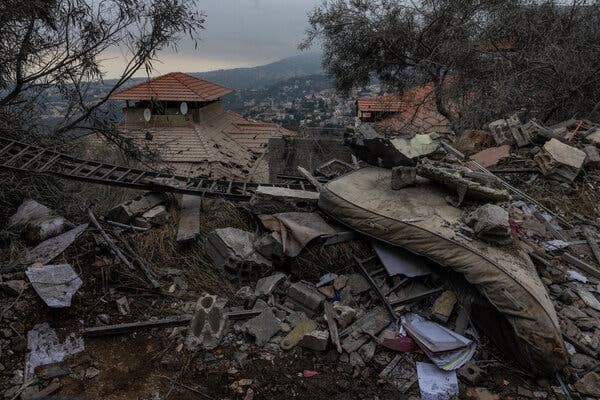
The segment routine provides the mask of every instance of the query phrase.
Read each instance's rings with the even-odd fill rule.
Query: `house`
[[[276,124],[250,120],[232,111],[224,109],[221,98],[233,90],[183,73],[174,72],[141,83],[111,94],[108,99],[125,101],[122,121],[116,125],[116,130],[140,149],[152,150],[156,152],[164,166],[172,173],[191,177],[204,176],[216,178],[248,179],[261,180],[258,171],[266,169],[266,162],[262,161],[262,154],[266,151],[268,140],[271,138],[297,134]]]
[[[436,110],[432,83],[413,87],[405,91],[402,95],[396,94],[388,94],[383,96],[371,98],[359,98],[356,102],[357,117],[363,122],[373,123],[376,129],[388,133],[399,134],[442,133],[451,133],[450,122]]]

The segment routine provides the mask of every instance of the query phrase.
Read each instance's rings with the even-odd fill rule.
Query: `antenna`
[[[152,114],[151,110],[148,108],[146,108],[143,113],[144,120],[147,122],[149,122],[151,118]]]

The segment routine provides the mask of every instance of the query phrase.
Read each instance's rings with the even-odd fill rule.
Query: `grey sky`
[[[194,72],[218,69],[262,65],[279,59],[298,54],[297,45],[302,40],[307,23],[307,13],[322,0],[198,0],[199,8],[206,13],[206,24],[197,51],[188,39],[181,42],[178,53],[165,52],[160,55],[160,63],[155,64],[156,74],[162,74],[173,71]],[[108,75],[112,77],[118,74],[123,62],[123,56],[117,51],[110,53],[109,59],[104,64]]]

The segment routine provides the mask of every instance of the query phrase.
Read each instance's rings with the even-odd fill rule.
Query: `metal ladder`
[[[312,191],[317,190],[309,183],[302,181],[286,184],[264,184],[203,177],[188,177],[121,166],[117,166],[100,162],[80,159],[55,151],[38,146],[0,137],[0,169],[18,171],[34,174],[45,174],[72,180],[151,191],[179,193],[209,197],[222,197],[232,200],[244,201],[249,199],[259,186],[267,186]]]

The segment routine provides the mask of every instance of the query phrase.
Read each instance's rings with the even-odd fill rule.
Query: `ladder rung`
[[[100,163],[101,164],[99,164],[83,176],[88,177],[89,177],[103,167],[104,165]]]
[[[53,157],[45,164],[40,168],[39,167],[38,172],[43,172],[50,168],[61,156],[61,154],[57,154]]]
[[[84,162],[80,164],[80,165],[70,172],[70,174],[76,174],[80,172],[84,167],[88,166],[88,163],[86,162]]]
[[[142,171],[131,183],[135,183],[139,181],[146,173],[146,171]]]
[[[2,155],[10,150],[16,143],[17,142],[10,142],[9,144],[0,150],[0,155]]]
[[[27,167],[39,159],[45,154],[46,150],[43,150],[40,152],[20,167],[22,169],[23,169]]]
[[[100,177],[100,179],[104,179],[111,175],[118,167],[117,166],[113,166],[110,170]]]
[[[133,170],[131,169],[129,169],[125,171],[116,181],[120,181]]]
[[[27,145],[20,151],[5,162],[4,165],[8,165],[23,155],[31,146],[29,145]]]

